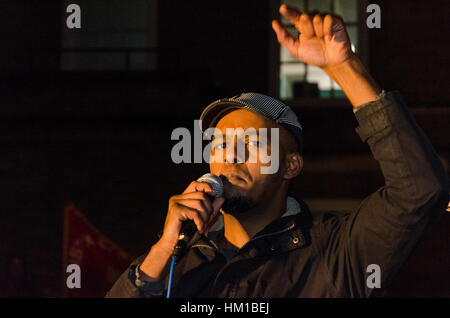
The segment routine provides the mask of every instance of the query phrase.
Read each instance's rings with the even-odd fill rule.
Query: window
[[[293,57],[284,47],[280,45],[279,60],[279,93],[280,99],[292,99],[305,97],[322,98],[343,98],[345,95],[337,84],[333,81],[318,67],[307,65],[298,59]],[[360,55],[362,46],[360,42],[361,36],[361,30],[360,17],[360,6],[359,1],[355,0],[286,0],[281,2],[292,6],[303,12],[316,10],[335,13],[343,17],[352,45],[352,49]],[[281,21],[286,27],[289,33],[296,38],[298,38],[298,33],[293,24],[286,18],[282,17]]]
[[[122,0],[79,0],[75,2],[81,7],[81,29],[69,30],[66,25],[65,17],[62,21],[61,41],[62,45],[61,56],[61,70],[66,71],[131,71],[152,70],[156,68],[157,50],[157,28],[158,0],[134,0],[132,4]],[[64,0],[63,4],[65,8],[74,1]]]

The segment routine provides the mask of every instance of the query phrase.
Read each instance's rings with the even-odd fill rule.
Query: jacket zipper
[[[249,242],[253,241],[260,238],[274,235],[283,233],[288,231],[294,228],[295,226],[295,224],[291,224],[291,225],[284,229],[276,232],[264,234],[261,235],[251,239]]]
[[[249,243],[261,238],[279,234],[286,232],[294,228],[296,224],[292,224],[286,228],[276,232],[264,234],[261,235],[253,238],[241,248],[241,249],[247,245]],[[219,251],[219,249],[217,245],[211,240],[209,240],[209,243],[214,246],[213,247],[209,245],[205,244],[195,244],[191,246],[191,248],[196,247],[204,247],[209,248],[214,250]]]
[[[276,232],[264,234],[253,238],[240,249],[240,250],[245,247],[245,246],[251,242],[261,238],[274,235],[283,233],[288,231],[294,228],[296,224],[291,224],[286,228],[282,230]],[[228,262],[219,272],[217,275],[211,288],[211,292],[213,292],[219,277],[220,277],[223,272],[231,263],[232,262]],[[237,285],[233,286],[230,295],[231,296],[236,294]],[[214,245],[217,247],[215,244]]]

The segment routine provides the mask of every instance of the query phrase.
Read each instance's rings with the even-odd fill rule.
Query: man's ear
[[[286,179],[292,179],[296,177],[302,171],[303,167],[303,157],[297,152],[293,152],[295,153],[290,153],[286,155],[285,169],[283,177]]]

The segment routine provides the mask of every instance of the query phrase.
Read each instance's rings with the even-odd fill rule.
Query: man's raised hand
[[[272,26],[277,36],[278,41],[294,56],[300,59],[305,63],[323,68],[332,67],[340,64],[354,57],[354,54],[351,49],[351,44],[342,19],[334,15],[328,14],[317,14],[313,15],[306,13],[302,13],[283,4],[279,10],[282,15],[288,18],[295,27],[299,33],[298,39],[294,39],[280,23],[276,20],[272,20]]]

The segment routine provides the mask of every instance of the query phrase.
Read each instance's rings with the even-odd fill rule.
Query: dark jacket
[[[359,125],[356,129],[363,142],[367,142],[384,175],[385,185],[362,201],[356,210],[348,214],[327,213],[313,220],[304,203],[300,214],[281,218],[271,223],[229,259],[209,238],[203,238],[193,246],[175,268],[172,297],[369,297],[375,290],[367,286],[369,264],[377,264],[381,271],[381,288],[383,288],[400,267],[425,231],[437,222],[448,204],[448,179],[436,153],[410,114],[398,92],[383,93],[377,101],[366,104],[355,113]],[[155,294],[142,291],[135,286],[127,269],[108,293],[107,297],[149,297]],[[132,263],[137,264],[143,260],[143,256]]]

